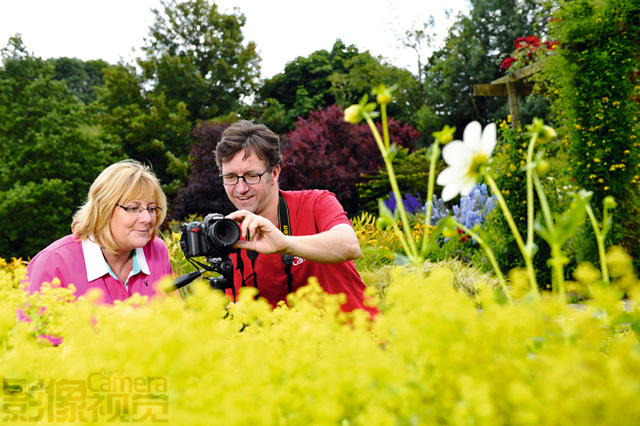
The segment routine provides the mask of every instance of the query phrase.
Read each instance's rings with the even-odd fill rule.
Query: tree
[[[452,27],[443,47],[432,54],[425,69],[425,79],[427,103],[433,105],[443,123],[457,127],[460,135],[467,123],[473,120],[484,122],[496,118],[506,117],[505,100],[500,98],[472,97],[473,85],[491,82],[502,75],[499,66],[504,57],[514,50],[513,43],[516,38],[533,34],[544,35],[549,15],[537,0],[472,0],[469,16],[460,14]]]
[[[85,108],[71,92],[63,81],[56,80],[53,64],[31,55],[24,46],[19,35],[10,39],[9,45],[2,50],[3,65],[0,69],[0,159],[0,216],[4,229],[0,242],[0,257],[29,257],[57,238],[69,233],[72,213],[84,200],[90,184],[98,173],[116,158],[114,148],[93,137],[83,134],[80,129],[85,123]]]
[[[179,3],[175,0],[160,1],[164,10],[153,9],[155,20],[151,27],[147,44],[143,49],[148,57],[137,61],[144,71],[144,80],[154,85],[154,91],[164,93],[168,101],[185,103],[193,121],[210,118],[233,111],[242,98],[252,95],[256,88],[259,71],[259,59],[254,41],[243,45],[244,38],[241,31],[247,19],[240,13],[227,15],[219,13],[217,5],[204,0],[195,0]]]
[[[397,85],[394,103],[390,105],[389,115],[418,127],[425,121],[425,111],[419,81],[408,71],[386,63],[379,57],[374,57],[369,51],[359,52],[355,46],[346,46],[342,41],[337,40],[330,51],[322,50],[314,52],[308,57],[299,57],[287,64],[283,72],[266,81],[258,93],[257,104],[262,105],[264,112],[257,121],[268,123],[272,127],[287,131],[293,129],[298,117],[306,118],[310,112],[319,108],[325,109],[332,105],[339,104],[345,106],[359,102],[363,95],[371,93],[372,89],[380,84]],[[285,119],[287,124],[277,123],[278,119]]]
[[[169,102],[163,92],[144,92],[140,90],[141,81],[134,68],[122,64],[108,68],[105,72],[105,83],[98,91],[98,99],[95,106],[97,122],[102,126],[103,133],[110,142],[121,147],[126,156],[151,165],[163,185],[163,188],[169,197],[173,196],[186,181],[189,172],[187,155],[188,149],[192,142],[190,134],[192,124],[189,120],[186,105],[180,102],[176,103]]]
[[[136,60],[142,71],[129,64],[119,64],[106,70],[105,83],[99,90],[95,107],[97,120],[109,140],[120,145],[127,156],[151,164],[159,177],[168,196],[172,198],[187,181],[189,173],[189,150],[194,141],[191,131],[196,122],[236,111],[242,98],[253,94],[259,69],[258,58],[253,41],[244,45],[241,30],[246,18],[240,14],[220,14],[216,5],[204,0],[196,0],[180,3],[172,0],[161,2],[162,10],[154,9],[155,21],[151,27],[147,44],[143,49],[147,57]]]
[[[91,60],[86,62],[76,58],[64,58],[50,59],[46,61],[54,65],[54,78],[65,82],[70,92],[85,104],[88,105],[95,101],[97,96],[96,91],[96,87],[104,85],[103,69],[110,65],[102,60]]]
[[[286,147],[283,151],[282,171],[280,182],[283,189],[297,190],[302,189],[327,189],[335,194],[349,215],[355,215],[364,208],[358,197],[357,185],[365,180],[364,175],[374,174],[383,163],[378,147],[367,124],[353,125],[344,121],[344,111],[341,106],[334,105],[324,110],[320,109],[310,113],[307,119],[299,118],[295,129],[286,136],[284,143]],[[389,132],[391,141],[401,147],[413,147],[420,134],[410,126],[389,119]]]
[[[193,131],[193,135],[198,142],[191,147],[190,158],[191,173],[187,184],[179,191],[174,200],[172,210],[172,218],[178,220],[184,220],[193,215],[204,216],[209,213],[215,213],[228,214],[236,209],[229,200],[219,177],[220,172],[215,161],[215,148],[228,124],[217,124],[213,122],[200,122]]]
[[[331,90],[332,84],[328,77],[334,74],[345,74],[348,70],[344,67],[348,60],[359,54],[357,49],[354,45],[347,46],[340,40],[336,40],[330,52],[323,50],[316,51],[307,57],[299,57],[286,64],[284,71],[265,81],[258,93],[258,100],[263,102],[269,99],[275,99],[287,109],[292,109],[297,100],[300,88],[304,88],[310,98],[321,97],[312,109],[336,104],[336,99]]]
[[[640,146],[637,141],[640,136],[640,128],[638,124],[640,87],[640,17],[637,0],[614,0],[603,3],[591,0],[582,0],[573,2],[555,1],[558,8],[551,30],[559,43],[556,54],[550,57],[542,74],[545,86],[549,88],[549,95],[568,158],[564,166],[575,187],[591,191],[593,195],[590,202],[599,220],[604,200],[610,196],[616,201],[615,218],[607,238],[607,245],[622,245],[633,258],[636,269],[640,269],[640,183],[638,176],[640,167]],[[570,244],[577,248],[577,262],[589,261],[597,265],[599,256],[593,231],[587,224]]]

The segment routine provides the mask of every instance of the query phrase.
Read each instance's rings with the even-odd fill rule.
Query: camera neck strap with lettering
[[[278,218],[281,232],[286,236],[290,236],[292,235],[290,219],[288,206],[282,194],[280,194],[279,201]],[[295,258],[291,255],[282,254],[281,257],[284,266],[287,279],[287,285],[288,293],[293,293],[293,280],[291,271],[291,267]]]
[[[281,232],[286,236],[291,236],[292,234],[289,211],[287,203],[282,194],[279,195],[278,214],[278,220]],[[282,254],[281,258],[284,265],[285,272],[287,279],[287,285],[288,293],[293,293],[293,280],[291,271],[291,267],[295,258],[291,255],[286,255]],[[258,257],[258,253],[252,250],[246,250],[247,256],[251,262],[253,272],[247,279],[253,276],[254,278],[254,285],[257,290],[258,287],[257,273],[255,269],[255,261]],[[242,287],[246,286],[246,280],[244,277],[243,262],[239,251],[237,257],[237,266],[236,268],[240,270],[242,278]],[[248,234],[248,240],[251,240],[251,236]]]

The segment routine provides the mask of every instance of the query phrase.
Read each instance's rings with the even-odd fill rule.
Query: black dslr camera
[[[205,216],[202,222],[191,222],[182,224],[180,246],[186,257],[192,264],[199,266],[204,269],[186,274],[177,278],[167,291],[173,291],[187,285],[207,271],[218,272],[222,276],[209,278],[211,287],[222,290],[232,289],[235,298],[235,290],[233,284],[233,264],[228,254],[238,251],[231,246],[240,239],[240,229],[238,223],[230,219],[226,219],[222,214],[212,213]],[[208,265],[193,260],[190,258],[204,256]]]
[[[225,219],[222,214],[212,213],[205,216],[202,222],[195,222],[183,223],[181,226],[181,235],[180,246],[182,250],[187,258],[202,256],[209,258],[216,257],[220,257],[228,254],[234,250],[231,246],[239,240],[240,236],[240,230],[237,222],[230,219]]]

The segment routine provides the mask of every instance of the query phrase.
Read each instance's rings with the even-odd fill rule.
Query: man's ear
[[[275,165],[272,169],[272,182],[277,185],[280,174],[281,168],[281,166],[279,165]]]

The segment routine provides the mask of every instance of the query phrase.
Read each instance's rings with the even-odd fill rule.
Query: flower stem
[[[530,254],[525,247],[522,238],[513,218],[503,197],[494,179],[487,173],[485,177],[489,183],[496,197],[514,237],[524,259],[533,294],[538,300],[540,297],[535,272]]]
[[[368,124],[377,143],[383,158],[389,177],[390,184],[395,197],[397,201],[396,208],[400,215],[405,238],[400,238],[401,243],[411,262],[421,271],[422,265],[418,255],[416,246],[411,231],[407,214],[403,204],[401,195],[391,160],[389,159],[387,146],[389,145],[388,136],[384,143],[371,117],[367,113],[365,117]],[[386,111],[383,105],[381,110]]]
[[[390,142],[388,126],[387,117],[386,104],[381,104],[380,108],[381,110],[381,119],[383,131],[383,138],[385,145],[387,152],[390,148]]]
[[[534,134],[531,138],[527,153],[526,183],[527,201],[527,239],[526,248],[527,252],[531,254],[533,251],[534,227],[534,198],[532,177],[533,175],[533,156],[535,144],[538,135]]]
[[[602,232],[592,209],[588,203],[585,207],[594,231],[596,238],[598,249],[599,254],[601,271],[604,282],[608,285],[610,285],[610,281],[608,268],[606,262],[605,250],[605,246],[604,242],[605,236]],[[605,215],[607,211],[605,208]]]
[[[433,201],[433,195],[435,183],[435,173],[436,163],[440,152],[439,145],[439,141],[436,137],[435,143],[434,141],[431,155],[428,182],[428,189],[426,206],[425,227],[425,234],[423,238],[421,250],[421,254],[425,255],[426,248],[429,240],[430,234],[428,231],[431,224],[431,220]]]
[[[462,229],[468,234],[473,237],[484,250],[499,280],[503,295],[504,295],[509,303],[514,302],[512,297],[506,281],[498,264],[493,252],[489,246],[479,235],[463,225],[457,221],[455,221],[456,226],[460,227]]]
[[[561,244],[557,241],[548,241],[551,248],[551,257],[550,262],[552,270],[552,286],[553,290],[558,292],[558,297],[561,303],[565,303],[564,273],[564,267],[566,260],[561,250]],[[531,176],[538,196],[545,221],[550,235],[555,235],[555,224],[549,207],[548,200],[545,193],[538,175],[532,172]]]

